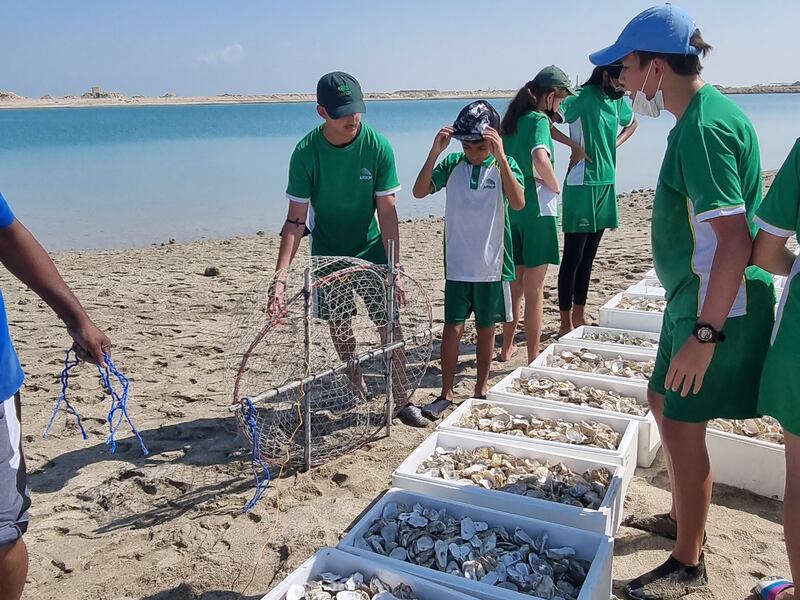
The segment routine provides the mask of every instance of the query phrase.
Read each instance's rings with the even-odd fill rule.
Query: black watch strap
[[[726,337],[725,333],[723,331],[714,329],[711,325],[704,323],[698,321],[695,326],[693,332],[694,337],[701,343],[720,343],[725,341]]]

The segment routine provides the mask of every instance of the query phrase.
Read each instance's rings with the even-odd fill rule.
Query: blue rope
[[[69,360],[72,349],[68,349],[64,361],[64,368],[61,373],[60,377],[61,385],[61,393],[56,402],[54,409],[44,433],[42,437],[47,438],[62,403],[66,405],[66,411],[75,417],[82,436],[84,440],[89,439],[83,426],[81,416],[78,412],[72,405],[67,398],[67,390],[70,370],[77,366],[80,361],[76,353],[75,355],[74,362]]]
[[[149,453],[139,432],[130,418],[127,409],[127,404],[129,392],[129,381],[116,367],[108,354],[104,352],[104,358],[107,366],[104,368],[97,366],[103,386],[107,389],[112,399],[112,404],[107,418],[109,425],[110,433],[105,443],[111,447],[111,453],[116,453],[116,435],[123,421],[127,421],[139,442],[143,455],[147,457]],[[60,376],[62,389],[44,434],[44,438],[48,435],[62,403],[66,404],[66,411],[75,417],[84,440],[88,439],[80,415],[67,398],[67,393],[70,371],[78,365],[80,360],[75,352],[74,361],[70,361],[70,354],[74,351],[68,348],[65,359],[65,366]],[[114,389],[111,382],[112,374],[122,387],[122,395],[118,394]]]
[[[261,457],[260,450],[260,436],[256,416],[256,409],[251,399],[245,397],[242,407],[252,442],[252,448],[251,467],[256,485],[256,489],[254,495],[244,508],[244,512],[248,512],[254,508],[261,499],[263,494],[270,482],[270,474],[269,469]]]
[[[96,365],[104,386],[112,396],[112,405],[107,418],[110,429],[110,433],[107,439],[106,444],[111,446],[111,453],[116,452],[116,434],[124,419],[128,423],[139,442],[143,455],[147,457],[149,453],[138,430],[131,420],[127,410],[127,405],[129,389],[129,381],[116,367],[108,354],[104,353],[106,368]],[[111,383],[111,375],[115,376],[122,389],[122,395],[117,394]],[[119,413],[116,424],[114,424],[115,413]]]

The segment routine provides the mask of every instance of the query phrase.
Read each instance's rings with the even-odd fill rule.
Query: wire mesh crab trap
[[[282,302],[275,302],[275,280],[267,281],[247,292],[236,308],[229,342],[228,389],[233,399],[239,427],[252,449],[255,436],[257,453],[267,465],[285,464],[308,468],[318,466],[365,443],[385,427],[389,435],[395,407],[402,407],[418,387],[430,360],[433,336],[431,303],[420,283],[399,270],[348,257],[312,257],[310,268],[286,272]]]

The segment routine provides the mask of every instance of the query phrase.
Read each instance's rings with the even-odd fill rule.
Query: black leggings
[[[586,304],[587,297],[593,263],[604,231],[602,229],[595,232],[587,233],[565,233],[563,254],[558,277],[558,288],[559,310],[564,311],[571,310],[573,303],[582,306]]]

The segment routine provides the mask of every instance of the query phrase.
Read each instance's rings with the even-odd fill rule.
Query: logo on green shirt
[[[363,167],[360,171],[360,175],[359,179],[363,181],[370,180],[374,179],[371,173],[368,169],[364,168]]]
[[[494,179],[487,178],[483,186],[483,189],[496,189],[497,185]]]
[[[352,94],[350,86],[346,84],[343,84],[337,87],[340,97],[349,96]]]

